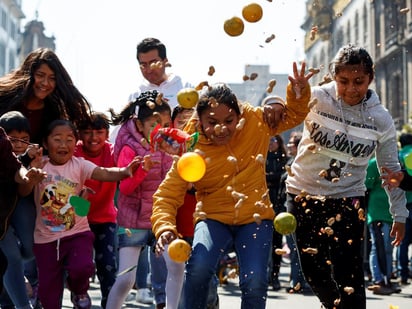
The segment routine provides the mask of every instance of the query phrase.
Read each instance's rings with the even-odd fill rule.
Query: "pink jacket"
[[[117,136],[114,147],[114,156],[118,167],[127,165],[132,160],[134,156],[144,156],[150,154],[153,160],[159,161],[161,164],[155,164],[152,169],[147,172],[140,167],[132,178],[127,178],[121,181],[117,204],[118,204],[118,212],[117,217],[118,225],[125,228],[146,229],[151,229],[151,223],[150,218],[152,214],[153,200],[153,196],[171,166],[173,160],[171,156],[158,151],[154,152],[150,152],[150,145],[146,142],[141,142],[142,140],[146,141],[143,137],[141,133],[137,131],[134,120],[135,119],[131,119],[122,125]],[[130,187],[134,185],[134,190],[128,192]],[[128,189],[122,191],[122,187]]]

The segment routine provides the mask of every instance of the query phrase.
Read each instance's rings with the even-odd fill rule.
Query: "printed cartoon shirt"
[[[35,243],[48,243],[64,237],[89,230],[87,216],[81,216],[77,215],[76,208],[81,206],[81,201],[78,196],[82,189],[85,181],[91,177],[93,171],[97,166],[93,163],[82,158],[74,157],[63,165],[54,165],[48,162],[43,169],[47,174],[47,178],[35,187],[34,194],[37,212],[36,225],[35,227],[34,238]]]

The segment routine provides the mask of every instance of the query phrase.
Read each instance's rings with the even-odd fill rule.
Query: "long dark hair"
[[[30,53],[25,59],[21,66],[0,78],[0,115],[11,110],[17,110],[21,111],[24,105],[30,98],[33,94],[34,75],[36,71],[42,64],[46,64],[54,72],[56,81],[56,87],[52,94],[44,99],[45,108],[47,111],[47,124],[56,119],[68,119],[72,121],[76,124],[82,120],[89,119],[89,114],[91,107],[89,103],[86,99],[74,85],[71,78],[57,56],[51,49],[45,48],[38,48]]]

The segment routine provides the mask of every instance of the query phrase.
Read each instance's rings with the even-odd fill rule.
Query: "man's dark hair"
[[[167,58],[165,45],[159,40],[155,38],[144,38],[137,46],[137,52],[136,56],[138,61],[139,61],[139,54],[142,53],[146,53],[150,51],[155,49],[158,51],[159,57],[163,60]]]

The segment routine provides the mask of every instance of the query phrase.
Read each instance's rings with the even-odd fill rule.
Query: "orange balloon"
[[[197,153],[193,152],[187,152],[182,155],[179,159],[177,163],[177,170],[179,174],[185,181],[190,182],[195,182],[199,180],[204,176],[206,169],[206,165],[205,161],[202,156]]]
[[[189,259],[191,252],[191,247],[189,243],[182,239],[176,239],[170,243],[168,247],[168,253],[171,259],[177,263],[181,263],[185,262]]]

